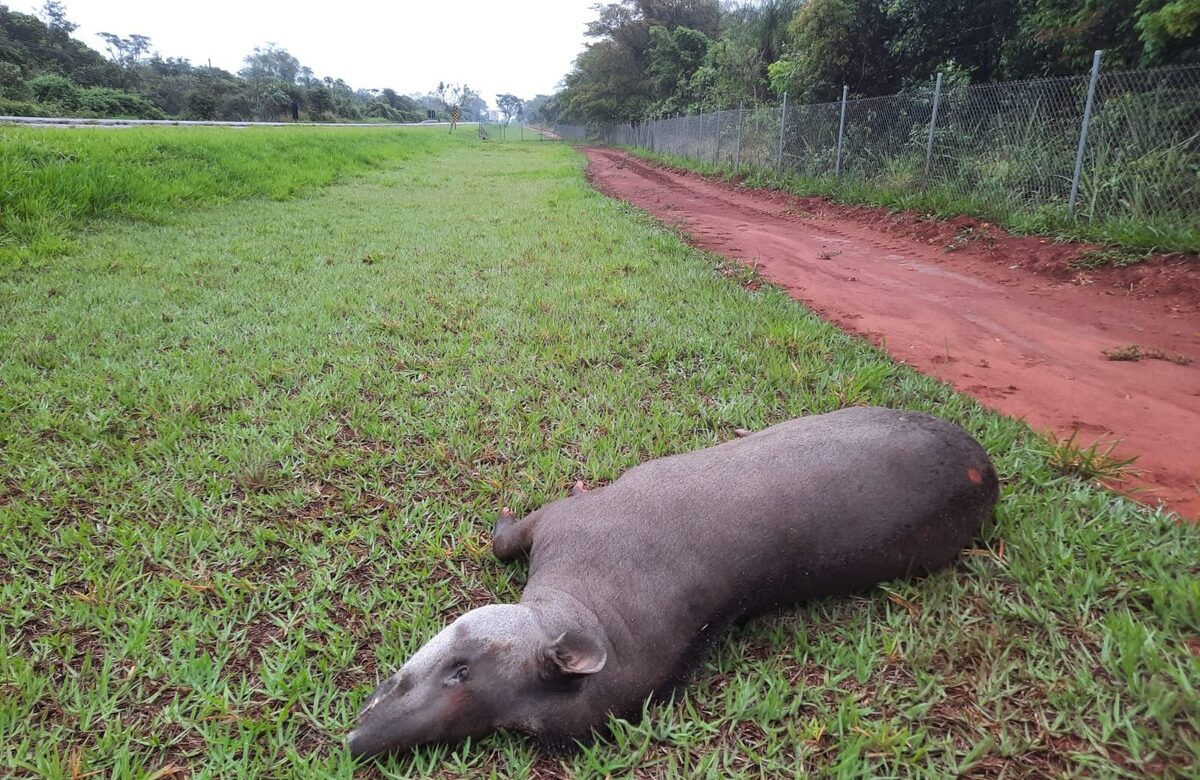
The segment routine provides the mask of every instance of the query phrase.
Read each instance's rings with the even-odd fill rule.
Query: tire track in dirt
[[[626,201],[683,230],[695,244],[746,263],[757,263],[762,274],[827,320],[884,347],[893,358],[943,380],[1000,412],[1025,419],[1032,427],[1063,437],[1075,432],[1080,443],[1121,441],[1117,454],[1137,455],[1139,473],[1117,487],[1148,503],[1160,503],[1192,519],[1200,517],[1200,314],[1185,283],[1180,294],[1119,290],[1088,281],[1102,272],[1071,281],[1041,275],[1025,267],[1037,250],[1037,239],[1001,237],[984,251],[968,245],[950,253],[944,245],[893,235],[862,221],[813,206],[812,200],[750,190],[655,166],[613,149],[587,148],[590,181],[605,194]],[[1131,344],[1195,359],[1189,366],[1163,360],[1109,361],[1102,351]]]

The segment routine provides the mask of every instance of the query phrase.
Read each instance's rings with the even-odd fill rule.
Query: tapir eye
[[[447,681],[448,684],[455,684],[465,682],[469,676],[469,668],[465,665],[459,665],[454,671]]]

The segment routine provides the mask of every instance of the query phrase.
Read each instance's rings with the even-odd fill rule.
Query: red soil
[[[590,180],[604,193],[631,203],[682,229],[696,245],[758,267],[761,274],[828,320],[881,346],[894,358],[941,379],[1002,413],[1023,418],[1034,428],[1061,437],[1077,432],[1077,444],[1120,442],[1113,455],[1137,456],[1136,473],[1117,486],[1147,503],[1162,504],[1186,517],[1200,518],[1200,264],[1183,257],[1157,257],[1124,269],[1079,270],[1071,264],[1093,247],[1011,235],[970,217],[941,222],[875,208],[842,206],[820,199],[747,189],[652,164],[612,149],[587,149]],[[1179,360],[1110,361],[1103,352],[1133,345]]]

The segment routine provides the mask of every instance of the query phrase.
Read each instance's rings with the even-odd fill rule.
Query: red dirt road
[[[1063,256],[1078,256],[1082,249],[1034,238],[1013,237],[968,219],[935,224],[910,215],[894,218],[883,210],[839,206],[819,200],[746,189],[657,166],[612,149],[587,149],[590,181],[604,193],[628,202],[681,229],[698,245],[759,268],[761,274],[828,320],[881,346],[894,358],[949,383],[1002,413],[1024,418],[1033,428],[1063,436],[1077,430],[1079,443],[1121,441],[1116,454],[1137,455],[1140,474],[1120,485],[1146,503],[1160,503],[1188,518],[1200,518],[1200,279],[1195,268],[1156,262],[1118,271],[1067,271]],[[1102,352],[1134,344],[1196,361],[1184,366],[1168,360],[1110,361]]]

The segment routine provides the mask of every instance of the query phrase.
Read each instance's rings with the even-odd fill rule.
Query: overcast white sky
[[[135,33],[148,36],[161,55],[188,58],[195,64],[211,63],[236,73],[252,48],[273,42],[287,49],[319,76],[341,78],[355,88],[392,88],[403,93],[430,91],[439,81],[468,83],[494,107],[496,93],[510,92],[524,98],[553,91],[584,46],[584,25],[596,15],[590,8],[597,0],[397,0],[390,2],[346,0],[330,3],[242,0],[65,0],[68,18],[80,26],[73,35],[102,52],[106,51],[96,32],[107,31],[124,37]],[[11,9],[34,11],[43,0],[9,1]]]

